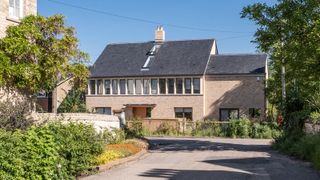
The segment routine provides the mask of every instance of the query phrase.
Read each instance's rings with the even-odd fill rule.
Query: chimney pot
[[[162,26],[157,26],[155,33],[155,41],[156,43],[160,43],[164,42],[165,38],[165,32]]]

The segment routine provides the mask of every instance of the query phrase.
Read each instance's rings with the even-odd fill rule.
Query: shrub
[[[2,129],[0,129],[0,179],[18,179],[23,177],[25,172],[24,167],[25,163],[22,156],[22,151],[23,151],[22,147],[23,143],[22,138],[23,134],[19,131],[15,132],[9,132]]]
[[[7,130],[11,130],[12,131],[16,129],[20,129],[24,130],[31,126],[32,125],[34,121],[30,116],[31,109],[30,108],[30,104],[26,99],[22,98],[11,98],[4,101],[0,101],[0,128],[3,128]]]
[[[66,124],[58,123],[51,123],[43,128],[48,128],[51,132],[59,149],[58,154],[59,152],[60,157],[64,159],[61,170],[61,173],[74,176],[78,174],[77,173],[87,169],[93,164],[96,156],[100,155],[103,151],[104,144],[103,140],[101,136],[97,134],[93,126],[91,125],[80,123],[70,122]]]
[[[258,123],[253,123],[251,133],[251,137],[254,138],[268,138],[268,139],[273,137],[273,133],[276,133],[276,130],[273,131],[270,127],[269,125],[265,125]]]
[[[96,165],[105,164],[113,160],[118,159],[122,157],[124,157],[124,156],[121,152],[113,150],[109,150],[105,151],[100,155],[96,158],[95,163]]]
[[[245,118],[242,118],[238,119],[230,119],[229,123],[228,132],[228,136],[233,137],[239,137],[244,138],[249,137],[251,129],[251,121]]]
[[[222,133],[221,125],[216,121],[205,120],[204,122],[197,122],[196,127],[192,132],[192,135],[195,136],[208,136],[206,137],[220,136]]]
[[[310,118],[313,124],[315,124],[319,122],[320,122],[320,112],[319,112],[315,111],[317,112],[313,112],[310,114]]]
[[[162,122],[164,123],[161,123],[157,130],[155,132],[156,134],[165,135],[176,135],[178,134],[177,130],[173,127],[167,122]]]
[[[122,142],[126,139],[126,135],[124,130],[117,128],[112,128],[111,130],[107,129],[104,130],[103,133],[102,133],[105,144],[117,144]]]
[[[131,122],[131,126],[128,128],[129,127],[125,127],[125,130],[128,137],[142,137],[143,135],[143,131],[142,120],[138,118],[135,118],[130,121]]]

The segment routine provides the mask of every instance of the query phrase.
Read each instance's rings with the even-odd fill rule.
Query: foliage
[[[95,157],[101,154],[104,146],[102,138],[99,134],[97,134],[92,126],[79,123],[69,123],[65,124],[59,123],[52,123],[39,127],[34,126],[24,131],[17,130],[15,131],[6,131],[0,128],[0,179],[72,179],[80,172],[90,167],[94,164]]]
[[[68,122],[67,124],[57,123],[51,123],[44,127],[51,131],[59,148],[58,154],[66,161],[62,164],[61,173],[74,176],[78,173],[90,167],[94,162],[95,157],[103,152],[103,145],[104,145],[102,137],[98,134],[96,132],[93,126],[91,125],[80,123]]]
[[[142,137],[143,135],[143,131],[144,133],[143,129],[142,120],[143,119],[135,118],[131,120],[130,127],[125,127],[126,135],[129,137]]]
[[[26,16],[18,25],[8,27],[6,33],[6,37],[0,39],[0,71],[0,86],[4,86],[14,90],[18,90],[24,94],[28,95],[32,95],[42,90],[49,92],[54,89],[57,83],[62,79],[73,76],[75,85],[84,87],[88,74],[88,70],[84,63],[89,56],[78,49],[78,41],[75,35],[74,28],[65,26],[64,17],[61,15],[57,15],[49,17],[37,16]]]
[[[101,164],[105,164],[111,161],[125,157],[138,153],[141,149],[146,148],[146,147],[145,143],[141,143],[140,141],[136,140],[132,140],[128,141],[124,142],[126,143],[116,144],[112,144],[106,145],[106,148],[104,152],[96,158],[95,163],[95,164],[99,165]]]
[[[320,169],[320,134],[312,135],[304,135],[300,133],[296,134],[292,134],[288,136],[288,133],[283,136],[277,139],[273,145],[273,147],[289,155],[291,155],[304,160],[310,161],[314,164],[316,168]]]
[[[251,128],[251,121],[245,118],[242,118],[238,119],[232,119],[228,120],[230,121],[229,127],[229,131],[228,135],[232,137],[240,137],[244,138],[249,137]]]
[[[124,156],[121,152],[113,150],[108,150],[106,151],[105,151],[100,155],[96,158],[95,163],[96,165],[105,164],[113,160],[114,160],[124,157]]]
[[[86,109],[84,93],[81,91],[77,89],[71,89],[73,90],[69,91],[66,97],[62,102],[58,108],[58,110],[57,108],[58,113],[69,113],[84,112],[88,111]]]
[[[312,112],[310,115],[310,117],[311,121],[315,124],[320,122],[320,112]]]
[[[192,132],[191,134],[194,136],[210,137],[215,136],[220,136],[222,132],[222,130],[220,125],[217,121],[213,121],[207,120],[201,123],[197,122],[196,127]]]
[[[126,138],[126,134],[124,130],[116,128],[112,128],[111,130],[107,129],[104,130],[102,134],[104,141],[105,144],[117,144],[123,142]]]
[[[320,56],[320,4],[318,0],[301,0],[297,1],[279,0],[276,5],[269,6],[265,3],[255,3],[244,8],[241,14],[241,18],[247,18],[253,21],[259,26],[255,34],[255,42],[260,50],[270,55],[270,77],[268,81],[268,86],[267,93],[269,102],[277,106],[278,110],[283,110],[283,114],[285,114],[285,121],[291,121],[291,116],[286,116],[288,114],[306,109],[308,105],[307,101],[313,98],[311,97],[319,96],[320,84],[320,66],[319,62]],[[285,104],[283,104],[281,96],[281,68],[283,65],[286,69],[286,84],[287,96]],[[319,108],[319,98],[318,98],[316,107],[312,108]],[[282,109],[283,105],[285,105],[285,110]]]
[[[162,135],[175,135],[177,134],[177,130],[167,122],[162,122],[164,123],[161,123],[155,132],[155,134]]]
[[[30,117],[30,106],[26,99],[22,98],[15,98],[11,97],[10,99],[5,99],[7,100],[0,101],[0,128],[4,128],[4,129],[13,131],[13,130],[17,129],[21,129],[23,130],[29,127],[33,124],[34,120]]]

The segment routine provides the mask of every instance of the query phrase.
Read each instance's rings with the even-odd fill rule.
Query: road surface
[[[291,159],[272,150],[270,146],[270,140],[242,139],[206,138],[149,138],[154,147],[142,159],[112,169],[105,172],[84,178],[87,180],[150,180],[227,180],[231,179],[242,180],[242,179],[249,180],[271,179],[278,180],[313,180],[320,179],[320,173],[312,168],[308,163]]]

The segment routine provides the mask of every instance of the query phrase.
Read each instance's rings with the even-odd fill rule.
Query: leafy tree
[[[18,26],[9,26],[6,32],[7,36],[0,40],[0,86],[5,87],[9,90],[17,90],[21,93],[29,97],[42,90],[49,92],[53,90],[59,81],[68,77],[73,76],[75,85],[83,89],[88,75],[88,70],[85,63],[88,58],[87,54],[79,50],[78,45],[78,41],[76,37],[74,28],[66,26],[62,15],[57,15],[49,17],[37,16],[32,15],[24,18]]]
[[[287,95],[285,111],[288,113],[301,110],[306,107],[307,100],[320,90],[320,78],[319,74],[320,70],[320,0],[278,0],[277,4],[270,6],[264,3],[258,3],[244,7],[240,17],[247,18],[255,22],[258,28],[255,34],[255,42],[260,50],[270,55],[270,71],[271,77],[268,83],[268,96],[270,103],[275,104],[280,110],[281,104],[281,66],[284,65],[286,69],[286,83]]]
[[[60,106],[58,108],[58,113],[76,112],[86,112],[86,109],[84,95],[83,91],[82,91],[78,89],[71,89],[73,90],[69,91],[66,97],[62,102]]]

